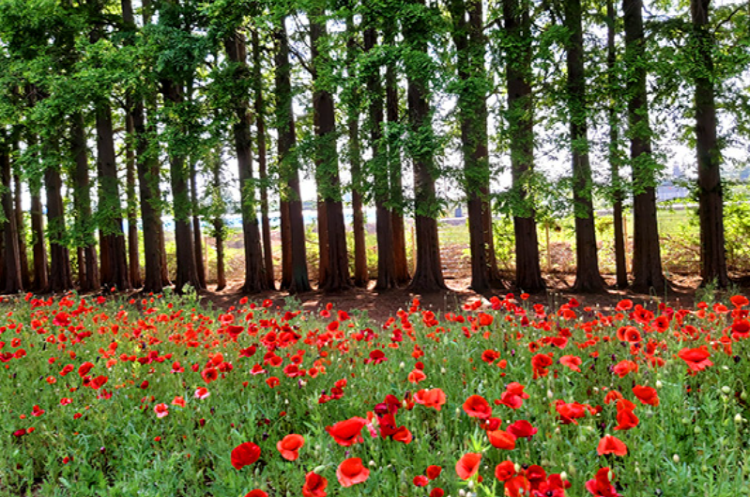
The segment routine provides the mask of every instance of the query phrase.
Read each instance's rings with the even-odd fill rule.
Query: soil
[[[373,290],[375,282],[371,281],[368,289],[354,288],[344,293],[330,294],[317,290],[291,296],[296,307],[308,311],[318,311],[331,302],[335,309],[365,311],[370,318],[382,323],[402,308],[406,308],[418,297],[423,307],[440,313],[454,311],[481,298],[485,304],[489,304],[488,300],[492,295],[504,296],[508,293],[514,293],[518,299],[519,293],[513,289],[501,289],[485,294],[479,294],[469,289],[470,279],[455,276],[446,280],[449,290],[427,295],[416,295],[403,288],[382,292]],[[696,276],[686,276],[672,275],[671,287],[665,295],[655,295],[635,294],[629,291],[614,289],[614,276],[604,276],[609,288],[606,294],[580,294],[569,291],[574,281],[574,274],[552,273],[545,276],[548,286],[548,292],[529,296],[528,302],[541,303],[556,308],[574,298],[584,306],[595,307],[606,313],[612,311],[619,301],[625,298],[632,299],[635,304],[641,304],[653,309],[660,301],[677,308],[687,308],[694,307],[697,295],[701,296],[699,288],[700,278]],[[205,302],[224,309],[236,304],[245,295],[240,292],[242,281],[230,281],[226,289],[216,292],[210,290],[202,292],[201,296]],[[290,297],[287,292],[270,291],[260,294],[246,295],[252,300],[272,299],[275,305],[284,306]],[[742,288],[743,293],[750,295],[746,288]]]

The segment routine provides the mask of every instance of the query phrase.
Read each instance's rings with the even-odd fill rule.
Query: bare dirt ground
[[[449,290],[427,295],[416,295],[404,288],[381,292],[373,290],[375,282],[371,281],[368,289],[358,288],[342,293],[330,294],[317,290],[292,296],[293,302],[299,302],[303,310],[316,311],[332,303],[336,309],[366,311],[370,317],[379,322],[383,322],[400,308],[407,308],[414,298],[418,298],[424,307],[441,313],[460,309],[463,304],[482,299],[487,300],[493,295],[504,296],[508,293],[514,293],[518,298],[518,292],[511,288],[499,289],[482,295],[468,289],[470,281],[465,277],[454,277],[445,280]],[[544,275],[549,287],[546,293],[531,295],[528,302],[545,304],[555,308],[574,297],[583,306],[590,306],[600,309],[604,312],[611,311],[621,299],[628,298],[634,302],[654,308],[658,302],[665,302],[669,305],[678,308],[695,306],[700,279],[696,276],[672,276],[671,288],[666,295],[653,295],[635,294],[626,290],[614,289],[614,277],[604,276],[610,288],[606,294],[579,294],[570,291],[575,275],[555,273]],[[227,308],[236,304],[245,295],[240,292],[242,281],[231,281],[226,289],[220,292],[204,291],[201,298],[220,308]],[[287,292],[271,291],[249,296],[252,300],[272,299],[275,305],[284,306],[290,298]],[[743,288],[743,293],[748,293],[747,288]]]

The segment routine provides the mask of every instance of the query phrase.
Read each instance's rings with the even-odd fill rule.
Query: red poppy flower
[[[493,447],[503,450],[513,450],[515,446],[516,437],[508,432],[501,430],[496,430],[487,433],[490,442]]]
[[[570,355],[566,355],[559,359],[560,363],[565,366],[572,370],[580,373],[581,371],[580,366],[582,362],[581,358],[577,356]]]
[[[231,453],[231,464],[235,469],[239,470],[246,466],[253,464],[259,459],[261,452],[260,447],[254,443],[250,442],[245,442],[234,448]]]
[[[619,399],[617,406],[618,413],[616,418],[618,425],[613,430],[628,430],[635,427],[639,424],[639,418],[634,413],[635,405],[625,399]]]
[[[337,478],[340,484],[345,487],[349,487],[367,480],[369,476],[369,469],[363,466],[361,458],[350,458],[343,461],[338,467],[336,472]]]
[[[159,403],[161,404],[157,404],[154,408],[154,412],[156,413],[157,417],[157,418],[161,418],[166,417],[169,413],[167,404],[163,403]]]
[[[627,447],[625,443],[615,437],[606,434],[600,441],[597,448],[598,455],[602,455],[613,454],[617,456],[625,456],[627,453]]]
[[[208,367],[201,372],[202,377],[206,383],[210,383],[218,379],[218,372],[215,368],[211,367]]]
[[[460,458],[456,465],[456,471],[460,479],[466,480],[472,477],[478,471],[482,456],[480,453],[467,453]]]
[[[647,405],[658,406],[660,402],[657,391],[652,387],[637,385],[632,389],[634,394],[639,401]]]
[[[78,372],[79,376],[82,377],[88,374],[90,371],[94,366],[94,364],[90,362],[85,362],[79,367]]]
[[[611,483],[611,477],[612,473],[609,467],[605,467],[598,470],[594,479],[588,480],[585,485],[586,489],[595,497],[621,497],[621,494],[617,493],[616,488]]]
[[[506,460],[496,466],[495,471],[495,477],[500,481],[504,482],[508,480],[514,476],[516,472],[514,463],[510,460]]]
[[[429,497],[443,497],[445,493],[443,489],[439,487],[435,488],[430,492]]]
[[[282,457],[287,460],[292,461],[296,460],[299,456],[298,452],[300,448],[304,446],[304,436],[297,434],[291,434],[284,437],[282,440],[277,443],[277,448],[281,454]]]
[[[480,312],[478,315],[478,322],[479,326],[484,327],[490,326],[493,322],[495,318],[491,315],[486,313]]]
[[[537,354],[533,356],[531,362],[533,370],[533,378],[536,379],[540,377],[546,377],[549,371],[548,367],[552,365],[553,361],[549,355],[545,354]]]
[[[472,395],[467,399],[463,405],[463,410],[471,417],[475,417],[481,419],[488,419],[492,414],[492,408],[485,398],[479,395]]]
[[[268,494],[264,491],[259,489],[255,489],[246,494],[245,497],[268,497]]]
[[[735,295],[737,296],[732,296],[730,299],[731,302],[735,307],[740,308],[748,305],[750,302],[746,296],[742,295]]]
[[[58,326],[65,327],[69,326],[71,322],[70,315],[66,312],[59,312],[54,316],[52,324]]]
[[[426,474],[427,478],[431,480],[435,480],[441,474],[442,468],[443,467],[435,465],[431,465],[426,468]]]
[[[331,426],[327,426],[326,430],[334,439],[341,446],[347,447],[363,441],[361,434],[361,430],[367,423],[366,419],[359,417],[353,417],[353,418],[339,422]]]
[[[518,475],[506,481],[504,487],[506,497],[521,497],[530,495],[531,489],[531,483],[527,477],[523,475]]]
[[[507,431],[509,433],[517,438],[529,438],[536,434],[538,430],[534,427],[526,420],[519,420],[508,426]]]
[[[698,348],[691,349],[687,348],[683,348],[677,355],[686,362],[689,369],[694,373],[701,371],[707,367],[713,365],[713,362],[709,360],[710,354],[705,345]]]
[[[732,327],[732,335],[735,340],[743,339],[750,337],[750,322],[746,319],[738,319],[733,322]]]
[[[625,311],[629,310],[633,308],[633,304],[632,300],[628,299],[623,299],[617,304],[616,309],[618,311]]]
[[[408,378],[407,378],[409,382],[417,384],[418,383],[427,379],[427,378],[426,374],[422,371],[418,369],[415,369],[409,373]]]
[[[413,484],[417,487],[423,487],[429,484],[429,480],[426,476],[422,475],[418,475],[413,478]]]
[[[328,483],[327,479],[314,472],[310,472],[306,474],[304,486],[302,488],[303,497],[326,497],[327,493],[325,489]]]
[[[430,390],[421,390],[417,391],[414,397],[415,402],[424,406],[433,408],[440,411],[442,406],[446,403],[446,394],[439,388],[435,388]]]
[[[639,368],[638,364],[633,361],[629,360],[622,360],[613,367],[613,371],[618,377],[622,378],[631,372],[638,372]]]

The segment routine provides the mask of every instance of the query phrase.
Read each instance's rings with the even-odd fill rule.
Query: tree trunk
[[[221,174],[221,147],[218,147],[215,159],[212,164],[213,182],[212,186],[213,190],[214,200],[220,203],[222,209],[218,209],[214,204],[215,217],[213,219],[213,227],[216,246],[217,270],[217,282],[216,291],[222,291],[226,286],[225,261],[224,242],[225,238],[224,231],[224,224],[222,216],[225,212]]]
[[[204,262],[204,256],[202,234],[198,212],[199,203],[197,187],[197,174],[195,161],[190,160],[190,178],[191,200],[192,221],[196,267],[197,274],[199,283],[201,288],[206,288],[206,270]]]
[[[107,248],[108,259],[107,272],[102,271],[102,283],[106,288],[115,287],[119,290],[129,290],[131,286],[128,270],[127,257],[122,222],[122,207],[120,201],[120,192],[114,145],[114,136],[111,111],[108,102],[102,102],[98,108],[96,115],[98,162],[98,169],[100,174],[99,205],[101,228],[101,245]],[[103,269],[106,264],[102,263]]]
[[[567,84],[574,196],[573,194],[576,238],[576,279],[573,289],[578,292],[594,293],[604,291],[604,282],[598,270],[597,247],[592,197],[593,185],[588,153],[587,122],[587,110],[586,106],[582,18],[581,0],[572,0],[565,3],[566,26],[570,35],[566,48],[566,54],[568,75]]]
[[[262,252],[260,234],[256,210],[256,203],[255,184],[253,180],[251,149],[251,117],[249,111],[249,100],[241,94],[236,96],[234,109],[237,119],[233,129],[239,172],[245,263],[245,282],[243,286],[243,292],[257,293],[268,288]],[[246,63],[246,46],[244,37],[236,32],[226,41],[226,47],[229,59],[233,62],[235,68],[234,79],[240,81],[249,79],[251,75]]]
[[[31,280],[29,271],[28,254],[26,239],[26,231],[22,205],[22,185],[18,165],[16,162],[13,180],[14,180],[14,194],[13,198],[14,206],[14,210],[16,217],[16,223],[18,234],[19,256],[21,271],[21,279],[23,288],[27,290],[31,289]],[[18,150],[18,144],[16,141],[14,149]]]
[[[47,202],[47,216],[48,224],[47,231],[50,249],[49,290],[55,293],[67,291],[73,287],[68,247],[66,243],[66,232],[63,203],[61,194],[62,182],[59,169],[49,164],[49,157],[44,158],[45,166],[44,171]],[[47,155],[56,148],[57,144],[50,144],[45,147]]]
[[[469,231],[471,270],[471,288],[477,292],[486,292],[490,287],[489,268],[485,243],[485,215],[483,211],[482,186],[489,184],[489,169],[486,130],[486,77],[484,73],[484,43],[481,33],[482,7],[481,1],[473,0],[466,2],[459,0],[450,3],[453,26],[452,34],[457,53],[457,69],[460,86],[458,92],[458,109],[461,132],[461,148],[464,165],[464,190],[467,196],[469,223]],[[479,33],[475,33],[474,27],[466,17],[479,17]]]
[[[352,226],[354,238],[354,277],[353,281],[355,286],[366,288],[369,282],[369,277],[367,263],[365,228],[363,209],[364,178],[361,166],[362,162],[360,140],[360,128],[359,117],[362,98],[356,81],[355,68],[355,61],[357,56],[358,44],[355,35],[356,30],[352,14],[346,18],[348,36],[347,47],[347,72],[351,82],[348,112],[348,135],[349,157],[352,181],[352,209],[353,213]]]
[[[276,79],[278,142],[278,154],[280,166],[280,176],[285,190],[282,195],[287,205],[288,219],[288,243],[289,285],[288,289],[290,293],[302,293],[310,290],[306,257],[305,231],[299,180],[298,162],[296,156],[296,135],[292,103],[291,66],[289,60],[289,43],[285,23],[285,16],[283,16],[275,34],[277,43],[276,62]],[[284,219],[282,212],[282,224]]]
[[[714,282],[721,288],[726,288],[729,284],[726,261],[723,210],[723,197],[720,173],[721,156],[717,138],[717,122],[714,92],[714,66],[712,56],[714,42],[709,26],[709,16],[710,0],[691,0],[691,14],[693,27],[694,47],[698,61],[695,79],[696,146],[698,167],[699,207],[701,251],[701,270],[702,286]]]
[[[4,221],[2,225],[3,239],[3,252],[2,261],[4,265],[4,272],[3,276],[4,282],[3,293],[14,294],[24,290],[21,268],[21,259],[19,245],[19,234],[12,192],[12,179],[9,148],[7,143],[0,143],[0,179],[2,183],[2,194],[0,198],[2,205]],[[4,142],[5,137],[0,137]]]
[[[269,215],[266,141],[265,106],[263,95],[263,81],[261,75],[261,67],[262,63],[258,30],[254,29],[252,33],[253,55],[253,76],[255,96],[254,104],[256,117],[257,147],[260,184],[262,238],[264,264],[266,283],[266,288],[275,290],[275,281],[273,253]]]
[[[139,257],[139,246],[137,220],[136,176],[135,163],[135,150],[133,146],[135,134],[133,119],[131,113],[127,113],[126,118],[126,134],[128,138],[126,153],[126,186],[127,204],[128,240],[128,272],[130,281],[133,288],[140,288],[142,284],[140,272]],[[132,99],[128,99],[127,109],[132,109]]]
[[[77,237],[76,246],[79,250],[78,266],[79,272],[79,287],[82,292],[97,291],[101,289],[101,283],[97,257],[95,231],[91,207],[89,167],[83,114],[77,113],[72,117],[71,140],[71,152],[75,161],[74,182],[74,206],[77,214],[74,219],[75,231]]]
[[[314,87],[313,98],[314,118],[318,143],[316,149],[316,174],[319,194],[323,205],[324,219],[319,219],[319,224],[324,224],[324,229],[320,230],[321,238],[321,262],[326,261],[324,277],[318,282],[326,292],[337,292],[345,290],[352,286],[349,273],[346,237],[336,144],[335,113],[333,95],[327,85],[320,77],[320,71],[331,65],[330,55],[322,44],[327,36],[325,21],[320,19],[325,15],[323,9],[311,12],[310,35]],[[326,254],[325,260],[323,256],[324,250]]]
[[[415,207],[415,219],[417,254],[416,268],[409,289],[414,292],[425,293],[438,291],[446,288],[443,278],[437,224],[439,209],[435,189],[435,179],[437,173],[432,154],[433,147],[428,145],[433,139],[429,95],[429,69],[422,66],[409,67],[407,62],[406,72],[408,76],[408,102],[410,130],[414,141],[423,145],[413,151]],[[430,29],[422,15],[418,15],[403,22],[404,37],[408,47],[412,52],[409,63],[427,56],[427,39]],[[425,0],[414,0],[412,4],[425,8]]]
[[[376,286],[376,290],[386,290],[396,287],[393,229],[391,213],[387,206],[389,199],[389,184],[387,163],[382,148],[383,98],[380,78],[379,63],[368,69],[367,82],[367,90],[369,94],[369,108],[372,155],[370,168],[373,172],[374,182],[374,194],[376,205],[376,233],[378,248],[378,272]],[[377,43],[377,30],[373,27],[368,27],[364,32],[364,49],[368,52],[374,50]]]
[[[613,0],[607,0],[608,49],[607,58],[607,72],[609,100],[608,112],[609,134],[609,148],[608,152],[612,179],[613,199],[614,248],[616,267],[616,284],[618,289],[625,289],[628,285],[625,251],[625,244],[622,213],[623,209],[623,191],[619,172],[621,161],[621,156],[619,148],[619,125],[617,117],[617,102],[620,98],[619,87],[616,78],[616,49],[615,44],[616,12],[614,7]]]
[[[45,237],[43,207],[40,195],[40,186],[34,186],[30,183],[31,197],[31,207],[30,212],[33,243],[32,247],[34,268],[33,283],[32,289],[40,294],[49,291],[49,280],[47,252],[45,241]]]
[[[521,50],[520,56],[509,57],[509,62],[506,67],[507,103],[508,109],[506,118],[509,125],[511,165],[513,188],[517,204],[513,216],[514,226],[516,267],[515,286],[525,292],[534,293],[543,291],[546,286],[541,274],[537,230],[533,201],[528,195],[530,177],[533,173],[534,161],[533,98],[531,83],[531,35],[528,5],[524,0],[503,0],[505,29],[514,44],[515,50]]]
[[[136,154],[136,165],[140,198],[141,216],[144,246],[145,276],[143,283],[143,291],[157,293],[163,291],[165,268],[163,264],[162,251],[163,230],[161,218],[160,193],[159,182],[160,177],[158,160],[149,149],[149,138],[155,131],[156,127],[152,120],[146,123],[144,100],[139,96],[132,98],[132,106],[128,110],[129,116],[132,120]],[[122,0],[123,20],[131,35],[135,35],[136,28],[130,0]],[[143,21],[145,25],[150,23],[150,2],[143,1]],[[151,116],[155,107],[153,96],[149,95],[149,107],[152,111]]]
[[[174,147],[170,147],[169,155],[170,169],[170,178],[173,200],[177,269],[176,267],[175,289],[177,293],[181,293],[186,285],[190,285],[196,289],[202,288],[198,277],[191,219],[190,199],[188,189],[188,180],[189,172],[186,166],[186,157]],[[178,107],[184,102],[183,92],[180,84],[170,79],[165,79],[161,81],[162,91],[166,105]],[[173,125],[179,126],[179,122]]]
[[[394,269],[395,280],[397,285],[407,284],[411,278],[409,272],[406,251],[406,240],[403,214],[404,208],[400,138],[399,107],[399,97],[395,58],[392,56],[387,59],[385,79],[386,87],[386,116],[387,122],[386,131],[387,165],[390,178],[390,197],[391,223],[393,235]],[[384,33],[385,42],[391,50],[395,52],[395,35],[397,28],[397,20],[391,17],[386,22]]]
[[[651,140],[646,89],[645,44],[642,15],[643,5],[642,0],[623,0],[625,38],[626,90],[628,102],[629,128],[634,200],[633,205],[634,234],[632,268],[634,280],[632,286],[633,291],[647,293],[652,289],[660,293],[664,291],[667,283],[663,275],[660,252],[655,189],[656,184],[655,177],[656,164],[652,157]]]
[[[319,254],[318,267],[318,288],[321,289],[325,286],[329,273],[328,233],[327,218],[327,212],[325,208],[325,202],[322,200],[320,191],[324,187],[319,180],[317,183],[318,199],[316,204],[317,216],[318,242],[318,250]],[[315,124],[316,129],[319,127]]]

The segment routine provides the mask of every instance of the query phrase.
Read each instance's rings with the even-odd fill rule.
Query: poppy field
[[[7,299],[0,307],[0,411],[3,449],[0,453],[0,495],[85,496],[429,496],[600,496],[733,496],[750,494],[750,441],[748,390],[750,379],[750,302],[742,296],[683,310],[656,303],[640,306],[623,299],[611,313],[583,306],[573,299],[555,310],[510,294],[440,315],[413,302],[382,323],[328,306],[314,313],[242,299],[225,311],[200,306],[195,298],[160,295],[134,299],[70,295],[62,297]]]

